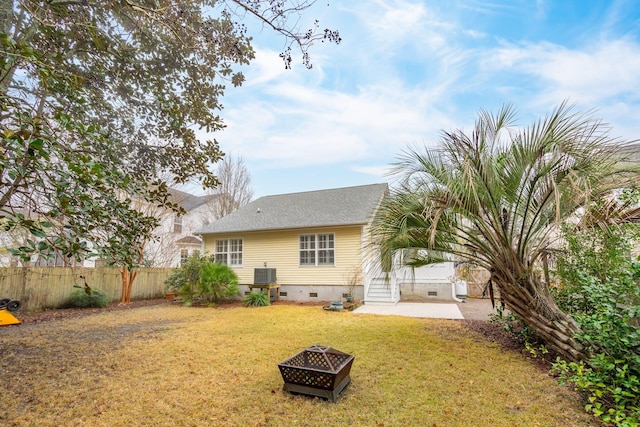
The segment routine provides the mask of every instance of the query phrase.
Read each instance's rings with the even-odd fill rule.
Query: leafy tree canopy
[[[157,223],[151,218],[143,218],[132,210],[128,196],[177,210],[167,195],[168,186],[195,179],[209,189],[218,183],[209,166],[224,155],[215,140],[199,140],[195,130],[217,131],[224,126],[219,114],[226,85],[241,85],[245,77],[234,69],[255,57],[243,19],[254,17],[288,40],[283,57],[286,67],[291,65],[291,46],[301,49],[305,66],[311,66],[307,50],[315,40],[341,41],[336,31],[319,31],[318,24],[306,32],[296,26],[300,15],[315,1],[235,0],[1,0],[0,5],[0,123],[0,220],[6,231],[25,227],[36,239],[29,239],[19,252],[27,257],[34,252],[57,248],[69,256],[85,251],[88,240],[101,246],[105,233],[111,235],[115,248],[133,248],[121,256],[125,263],[134,264],[138,248]],[[172,177],[170,183],[157,179],[168,172]]]

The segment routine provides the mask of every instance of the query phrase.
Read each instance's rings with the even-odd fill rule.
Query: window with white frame
[[[189,252],[188,249],[181,249],[180,254],[180,263],[182,264],[186,262],[189,256]]]
[[[300,265],[316,265],[316,254],[315,235],[301,235],[299,239],[299,251]]]
[[[334,265],[334,234],[318,234],[318,255],[317,257],[318,261],[318,265]]]
[[[173,228],[173,232],[176,233],[182,233],[182,231],[183,221],[181,216],[175,215],[177,216],[174,216]]]
[[[235,266],[241,266],[243,261],[243,243],[242,239],[229,239],[229,247],[230,265]]]
[[[215,243],[214,254],[214,258],[215,262],[224,264],[228,264],[228,240],[224,239],[225,240],[216,240]]]
[[[243,239],[218,239],[215,241],[214,252],[214,260],[219,263],[226,264],[230,266],[242,266],[243,258]]]
[[[308,235],[299,235],[299,262],[301,266],[310,266],[335,265],[335,241],[334,234],[312,234]]]

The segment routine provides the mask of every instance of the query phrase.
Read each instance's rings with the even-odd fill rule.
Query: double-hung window
[[[173,232],[176,233],[182,233],[183,225],[183,218],[180,216],[176,215],[175,217],[174,215],[173,228]]]
[[[301,266],[310,266],[335,265],[335,243],[334,234],[312,234],[308,235],[299,235],[299,262]]]
[[[188,249],[181,249],[180,254],[180,264],[181,264],[185,263],[188,259],[189,255],[189,253]]]
[[[243,243],[242,239],[229,239],[229,246],[230,266],[242,266],[243,260]]]
[[[214,258],[216,262],[238,267],[243,265],[243,239],[219,239],[215,241],[214,254]]]

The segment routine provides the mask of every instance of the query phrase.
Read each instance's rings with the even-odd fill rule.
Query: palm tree
[[[557,245],[560,225],[566,221],[576,220],[593,201],[609,197],[615,189],[626,185],[639,175],[625,162],[620,162],[621,149],[627,144],[608,137],[608,127],[586,114],[575,112],[573,107],[563,103],[547,117],[524,129],[514,127],[515,109],[507,105],[494,115],[481,111],[470,136],[459,130],[444,133],[437,148],[407,149],[395,165],[395,171],[402,179],[382,206],[372,228],[373,239],[380,247],[383,262],[387,268],[400,250],[413,249],[414,256],[405,264],[419,266],[454,258],[472,262],[488,270],[507,308],[522,318],[550,348],[570,361],[585,360],[589,352],[574,338],[579,328],[573,319],[557,307],[540,272],[545,258]]]

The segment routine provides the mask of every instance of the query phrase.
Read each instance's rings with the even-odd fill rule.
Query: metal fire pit
[[[355,357],[327,346],[314,345],[303,350],[294,356],[278,364],[279,369],[284,381],[284,391],[299,393],[330,399],[335,403],[339,394],[350,382],[350,370]]]

